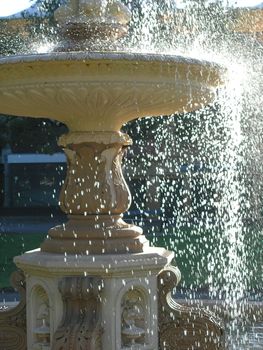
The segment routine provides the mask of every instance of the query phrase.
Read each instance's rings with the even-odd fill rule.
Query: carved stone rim
[[[164,54],[146,53],[124,52],[64,52],[39,54],[23,55],[9,56],[0,58],[0,64],[28,62],[45,61],[51,61],[49,60],[58,61],[71,60],[71,61],[94,60],[102,60],[117,61],[119,60],[130,61],[161,62],[181,63],[195,64],[199,64],[203,66],[219,68],[225,70],[222,66],[216,63],[180,55],[172,55]]]
[[[66,147],[66,146],[71,144],[90,143],[96,143],[108,145],[109,144],[119,143],[123,145],[127,146],[132,144],[132,140],[129,136],[129,135],[119,132],[103,131],[94,131],[88,132],[82,131],[84,132],[71,132],[67,134],[63,135],[59,138],[59,145]]]
[[[46,54],[30,55],[12,56],[0,58],[0,65],[16,64],[29,63],[38,63],[48,61],[48,62],[65,61],[69,63],[73,61],[101,61],[106,63],[117,64],[120,62],[130,64],[131,60],[135,66],[137,62],[144,62],[152,65],[159,63],[159,64],[164,63],[170,64],[171,66],[180,64],[187,65],[194,65],[203,70],[203,74],[206,69],[209,76],[207,84],[211,84],[213,86],[218,86],[219,84],[223,84],[226,79],[226,69],[219,64],[211,62],[178,55],[156,54],[149,53],[117,52],[57,52],[59,53]]]
[[[26,253],[21,256],[17,256],[14,260],[17,266],[21,267],[26,272],[35,274],[36,273],[46,275],[46,274],[56,276],[66,272],[67,275],[78,275],[85,272],[91,275],[98,275],[106,277],[115,276],[120,276],[129,273],[133,276],[136,271],[137,274],[144,273],[144,268],[150,270],[154,273],[158,274],[162,268],[171,262],[174,256],[174,253],[163,248],[157,248],[149,247],[145,252],[133,254],[128,253],[122,254],[93,255],[73,254],[68,254],[65,262],[65,256],[61,254],[55,254],[42,252],[38,249]]]

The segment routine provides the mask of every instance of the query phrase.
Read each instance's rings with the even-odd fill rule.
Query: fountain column
[[[171,299],[171,293],[166,290],[167,279],[179,273],[168,269],[174,254],[162,248],[150,248],[140,228],[123,222],[122,215],[130,205],[130,194],[121,172],[121,161],[124,148],[131,144],[129,137],[119,132],[123,124],[140,116],[155,115],[166,115],[198,109],[214,100],[217,87],[222,83],[220,66],[183,57],[137,54],[118,52],[97,52],[105,43],[111,48],[117,47],[116,39],[128,32],[130,12],[119,0],[113,0],[106,2],[99,0],[72,1],[56,10],[56,18],[60,26],[61,42],[52,54],[13,58],[9,57],[0,60],[0,107],[2,113],[36,117],[47,117],[61,121],[69,127],[70,133],[60,138],[60,143],[65,150],[68,160],[68,173],[60,198],[61,207],[68,216],[68,221],[64,224],[51,229],[41,248],[15,258],[15,263],[26,275],[27,322],[27,350],[79,350],[83,349],[102,350],[155,350],[159,349],[158,330],[160,337],[160,349],[175,345],[176,331],[181,329],[180,336],[184,333],[184,324],[192,330],[193,344],[203,344],[198,337],[205,338],[204,350],[218,349],[214,337],[216,329],[221,337],[221,330],[207,317],[200,333],[200,321],[191,311],[180,308]],[[206,337],[208,327],[212,327],[210,344]],[[180,329],[177,320],[183,316],[183,322]],[[157,280],[159,280],[159,296],[157,289]]]
[[[142,234],[142,229],[134,225],[125,223],[122,219],[123,213],[127,211],[131,202],[130,193],[122,174],[121,163],[124,148],[133,143],[128,135],[117,132],[73,132],[61,137],[59,142],[66,152],[68,163],[68,171],[64,186],[61,191],[60,200],[61,209],[68,215],[69,220],[66,224],[52,228],[49,232],[49,237],[41,246],[42,251],[54,253],[81,254],[129,253],[142,252],[144,247],[148,246],[148,242]]]
[[[68,172],[60,198],[61,209],[68,215],[68,222],[50,230],[40,249],[15,258],[16,265],[23,270],[26,276],[27,292],[27,350],[70,350],[91,349],[96,350],[141,349],[158,350],[158,319],[157,276],[163,268],[171,262],[174,254],[161,248],[150,248],[148,242],[139,227],[125,223],[122,219],[123,213],[129,208],[131,200],[129,191],[122,174],[121,164],[124,148],[132,144],[129,136],[118,131],[124,121],[118,111],[124,109],[122,99],[118,97],[124,90],[134,86],[134,79],[127,85],[121,85],[115,89],[114,84],[121,77],[125,77],[127,72],[121,73],[120,65],[116,66],[117,79],[109,81],[109,90],[103,91],[104,83],[99,71],[104,70],[103,76],[113,72],[111,62],[90,64],[83,61],[83,65],[88,71],[82,85],[83,71],[78,70],[68,77],[63,88],[57,90],[56,106],[60,106],[57,112],[63,116],[68,115],[68,102],[67,95],[81,112],[81,119],[75,109],[65,121],[71,132],[60,138],[59,143],[64,148],[68,161]],[[71,1],[69,6],[61,6],[56,12],[56,17],[60,26],[61,42],[56,51],[79,51],[88,48],[97,50],[103,44],[113,41],[127,32],[127,24],[130,18],[130,11],[118,0],[110,1],[104,9],[101,1],[88,1]],[[125,98],[124,103],[137,111],[137,106],[128,94],[129,98]],[[112,116],[111,106],[118,107]],[[78,83],[70,86],[71,82],[76,80],[78,74]],[[94,79],[93,83],[87,82],[87,78]],[[95,100],[94,111],[91,106]],[[64,65],[68,73],[68,64]],[[58,96],[62,92],[62,99]],[[81,102],[77,102],[80,96]]]
[[[68,222],[51,229],[47,238],[41,246],[41,250],[32,251],[15,258],[16,265],[26,273],[27,294],[28,350],[50,349],[55,350],[80,349],[84,348],[105,350],[114,349],[158,349],[158,308],[157,277],[161,270],[171,262],[174,254],[162,248],[150,248],[141,228],[124,222],[121,215],[129,208],[131,200],[129,190],[121,172],[121,164],[124,148],[132,143],[128,135],[117,132],[86,132],[72,132],[61,137],[59,143],[64,147],[68,161],[68,170],[66,180],[61,192],[60,201],[61,208],[68,216]]]

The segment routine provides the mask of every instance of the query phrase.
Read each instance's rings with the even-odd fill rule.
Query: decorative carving
[[[19,292],[20,296],[20,302],[16,307],[4,309],[3,312],[0,308],[0,339],[1,349],[8,350],[27,350],[26,320],[26,292],[25,277],[22,271],[19,270],[14,272],[11,276],[11,283],[14,288]]]
[[[65,277],[60,282],[59,287],[64,303],[64,312],[61,323],[53,337],[52,344],[52,350],[101,350],[102,346],[101,339],[103,330],[101,325],[100,296],[99,296],[102,286],[101,280],[94,277]]]
[[[68,170],[66,180],[60,196],[60,205],[62,210],[66,213],[72,215],[87,215],[91,214],[120,215],[129,208],[131,200],[130,192],[122,174],[121,164],[123,153],[123,147],[132,143],[128,136],[120,133],[98,132],[91,133],[73,133],[61,137],[60,144],[63,146],[68,158]]]
[[[39,320],[41,321],[41,325],[33,330],[34,333],[36,337],[37,343],[37,347],[41,350],[51,346],[50,345],[50,336],[49,317],[49,309],[48,305],[43,305],[43,309],[38,313],[38,322]]]
[[[142,294],[139,290],[135,289],[131,289],[123,296],[121,305],[122,307],[122,316],[121,314],[122,324],[121,330],[122,338],[122,346],[132,347],[138,344],[144,345],[145,343],[146,323],[145,325],[145,311],[146,307],[144,298]]]
[[[164,269],[158,276],[158,304],[159,314],[158,318],[159,326],[159,346],[161,350],[187,350],[191,349],[214,350],[224,349],[223,342],[223,328],[220,323],[220,322],[212,313],[198,308],[182,306],[173,299],[171,292],[176,286],[180,278],[180,271],[176,268],[171,266]]]
[[[36,285],[33,290],[31,297],[34,305],[34,316],[33,314],[34,320],[33,325],[34,325],[33,329],[34,339],[34,350],[50,350],[50,305],[49,298],[45,289],[40,285]]]
[[[110,83],[104,82],[83,82],[79,81],[78,83],[66,82],[56,83],[37,83],[26,84],[21,87],[19,86],[6,87],[0,90],[0,100],[3,101],[2,111],[8,110],[13,114],[24,115],[29,109],[26,101],[32,100],[30,116],[35,117],[35,115],[44,116],[62,121],[72,130],[90,130],[94,129],[119,130],[123,124],[135,118],[139,115],[158,115],[164,112],[171,114],[176,111],[183,111],[183,106],[191,110],[190,105],[185,99],[190,97],[188,94],[185,98],[186,90],[191,90],[185,85],[175,89],[174,83],[165,84],[159,92],[156,88],[156,84],[146,83],[136,83],[112,81]],[[200,107],[201,94],[206,92],[200,88],[200,95],[196,92],[197,102]],[[209,94],[209,102],[215,96],[212,90]],[[178,95],[183,95],[181,98],[182,102],[178,99]],[[14,106],[7,104],[12,102]],[[17,110],[16,105],[21,107]]]
[[[219,66],[206,62],[180,57],[116,53],[67,53],[63,52],[52,56],[39,56],[37,60],[26,57],[24,61],[22,57],[4,59],[0,60],[0,104],[2,113],[25,116],[40,117],[46,117],[59,120],[66,124],[71,131],[112,130],[118,131],[124,123],[136,118],[151,115],[156,116],[195,110],[215,99],[216,89],[222,82],[221,76],[224,72]]]
[[[122,174],[121,163],[124,147],[131,144],[131,140],[128,135],[117,132],[75,132],[61,137],[60,143],[65,149],[68,159],[68,172],[64,186],[61,191],[60,202],[62,210],[69,215],[69,220],[66,224],[52,228],[49,232],[49,237],[41,246],[42,251],[57,253],[81,253],[90,254],[113,253],[141,252],[148,242],[142,234],[142,230],[135,226],[124,222],[120,216],[130,207],[131,198],[129,190]]]
[[[104,4],[102,0],[90,1],[82,1],[74,0],[67,4],[59,7],[55,12],[55,17],[60,26],[60,30],[61,38],[64,44],[60,50],[75,50],[98,49],[103,47],[102,44],[104,44],[104,50],[106,43],[112,43],[116,39],[127,33],[128,29],[128,23],[131,17],[131,14],[127,7],[117,0],[112,1]]]

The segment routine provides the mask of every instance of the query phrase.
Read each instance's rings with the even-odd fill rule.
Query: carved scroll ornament
[[[158,293],[159,303],[158,307],[159,315],[159,334],[160,350],[223,350],[223,328],[221,325],[219,320],[210,312],[194,307],[188,307],[178,304],[172,297],[171,292],[176,286],[180,278],[177,269],[171,266],[163,270],[158,277]]]
[[[4,308],[0,309],[0,349],[7,350],[26,350],[27,348],[26,318],[26,292],[25,277],[22,271],[19,270],[14,272],[11,276],[11,283],[14,288],[19,292],[20,296],[20,301],[16,307],[4,309]]]
[[[52,346],[52,350],[102,350],[101,338],[102,336],[102,329],[100,315],[100,301],[99,294],[101,287],[100,280],[96,278],[86,277],[66,277],[61,280],[59,287],[64,303],[64,311],[61,323],[58,328],[53,337]]]

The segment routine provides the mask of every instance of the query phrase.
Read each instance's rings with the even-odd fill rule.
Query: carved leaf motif
[[[85,212],[89,214],[108,214],[109,212],[119,214],[124,212],[129,207],[130,201],[130,194],[126,183],[122,175],[121,165],[122,149],[122,145],[118,144],[107,145],[91,143],[82,143],[78,145],[70,145],[65,150],[68,157],[69,168],[64,186],[61,192],[60,200],[62,209],[67,213],[72,214],[82,214]]]
[[[170,114],[183,109],[178,95],[186,93],[177,86],[177,91],[172,83],[166,84],[160,89],[153,83],[139,83],[111,81],[111,82],[94,81],[84,82],[62,82],[57,83],[52,82],[44,83],[26,83],[18,86],[14,85],[0,89],[1,111],[4,113],[8,113],[38,117],[48,117],[60,120],[69,126],[77,120],[94,120],[94,118],[103,122],[116,124],[116,120],[120,125],[139,116]]]

